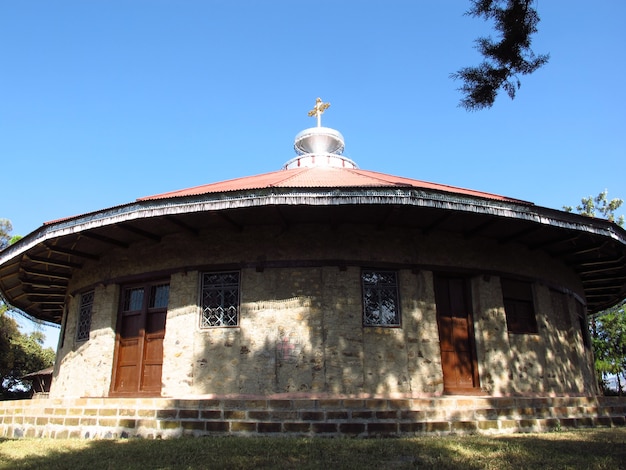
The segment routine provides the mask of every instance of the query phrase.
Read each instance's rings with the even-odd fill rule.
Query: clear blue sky
[[[0,149],[4,195],[0,200],[0,217],[12,220],[15,234],[26,235],[47,221],[130,202],[139,197],[278,169],[293,156],[294,134],[316,122],[306,115],[318,96],[331,103],[322,124],[340,130],[346,138],[346,154],[364,169],[501,194],[553,208],[577,204],[581,197],[609,189],[609,196],[626,198],[626,52],[626,1],[539,0],[541,22],[532,46],[536,53],[550,53],[550,63],[525,78],[515,101],[502,94],[492,109],[469,113],[458,107],[460,83],[452,81],[448,74],[481,61],[472,41],[480,35],[494,35],[490,23],[462,15],[470,6],[469,0],[423,1],[408,0],[310,1],[286,0],[56,0],[20,0],[0,3]]]

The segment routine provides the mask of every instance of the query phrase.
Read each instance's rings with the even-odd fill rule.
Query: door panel
[[[439,275],[435,277],[435,292],[440,343],[444,384],[444,389],[449,392],[462,392],[478,388],[478,379],[473,337],[470,291],[466,278]]]
[[[169,285],[162,282],[158,284],[146,284],[139,286],[123,287],[118,318],[115,359],[112,384],[111,395],[160,395],[163,355],[163,342],[165,331]]]

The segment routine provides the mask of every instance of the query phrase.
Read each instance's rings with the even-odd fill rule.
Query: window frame
[[[503,303],[503,307],[505,311],[507,328],[508,333],[513,334],[519,334],[534,335],[538,334],[538,330],[537,315],[535,305],[534,286],[532,282],[523,280],[504,277],[500,279]]]
[[[78,306],[78,311],[75,338],[76,342],[87,342],[90,338],[91,324],[95,294],[95,290],[90,290],[80,294],[80,302]]]
[[[397,328],[402,328],[402,320],[400,296],[399,279],[398,271],[389,269],[363,268],[361,270],[360,277],[362,293],[362,327]],[[394,310],[394,319],[391,323],[383,320],[376,322],[371,321],[372,315],[367,313],[369,298],[367,294],[368,290],[372,290],[376,292],[378,299],[377,306],[379,310],[384,300],[380,297],[380,293],[385,291],[392,294]],[[365,277],[368,274],[378,274],[393,275],[393,282],[391,283],[380,285],[372,283],[367,283]]]
[[[241,272],[238,270],[226,270],[222,271],[205,271],[200,273],[199,286],[199,316],[198,325],[201,330],[208,330],[218,328],[236,328],[240,327],[241,302]],[[209,307],[205,307],[205,291],[208,290],[205,284],[205,276],[225,276],[236,275],[237,282],[236,285],[236,292],[234,296],[234,301],[228,307],[235,307],[235,320],[234,324],[229,324],[222,320],[219,324],[215,321],[212,325],[206,318],[206,312]],[[224,308],[224,297],[226,289],[234,289],[235,283],[222,283],[213,285],[216,286],[210,290],[219,291],[222,298],[222,303],[220,307]]]

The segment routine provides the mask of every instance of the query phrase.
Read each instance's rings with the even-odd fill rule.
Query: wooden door
[[[471,309],[471,300],[468,280],[462,277],[446,276],[440,275],[435,277],[435,293],[444,383],[444,391],[452,393],[460,393],[475,392],[479,386],[473,334],[473,323]]]
[[[111,395],[126,395],[130,396],[145,395],[159,396],[161,391],[161,380],[163,357],[163,343],[169,294],[169,284],[165,282],[157,282],[122,287],[116,334],[116,344],[111,391]]]

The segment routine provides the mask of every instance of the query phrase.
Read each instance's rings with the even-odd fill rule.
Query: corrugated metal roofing
[[[286,188],[342,188],[395,187],[425,189],[502,201],[527,204],[531,203],[494,194],[446,185],[433,183],[365,170],[344,168],[322,167],[312,167],[278,171],[252,176],[239,178],[140,198],[139,201],[154,200],[179,197],[196,196],[205,194],[269,188],[275,187]]]

